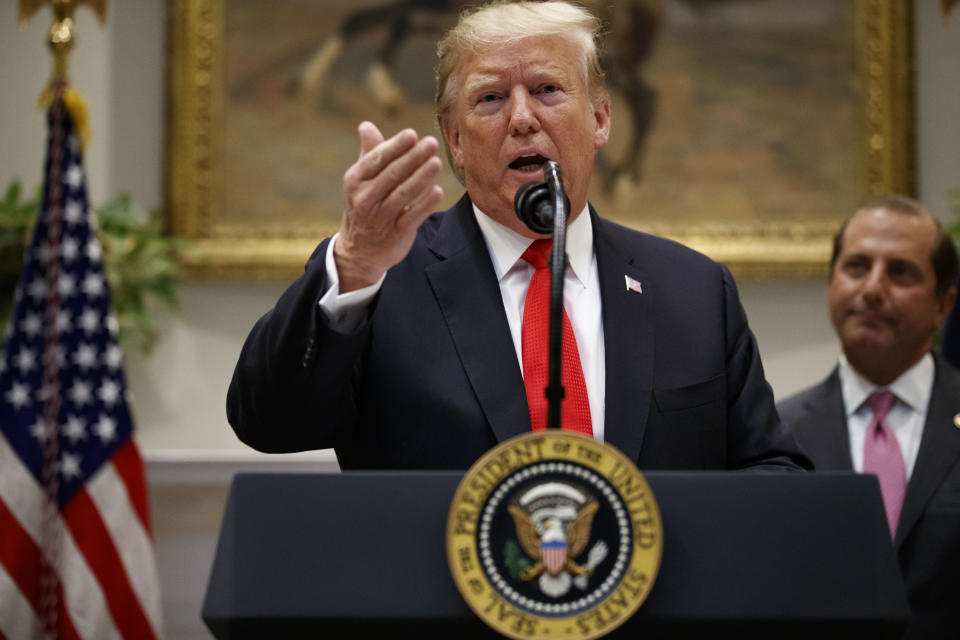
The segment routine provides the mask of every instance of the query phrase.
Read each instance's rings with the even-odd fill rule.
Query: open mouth
[[[525,172],[535,172],[541,170],[544,164],[548,159],[538,154],[523,155],[509,164],[509,168]]]

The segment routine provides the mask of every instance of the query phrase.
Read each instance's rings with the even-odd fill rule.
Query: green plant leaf
[[[156,309],[161,306],[171,309],[177,308],[176,286],[180,277],[178,256],[185,246],[184,241],[166,236],[162,212],[158,210],[149,211],[134,201],[128,193],[122,192],[95,211],[95,234],[100,244],[104,271],[111,291],[111,307],[119,326],[119,339],[124,346],[149,353],[155,344],[158,332],[155,315]],[[22,187],[17,180],[8,185],[0,202],[0,323],[5,323],[11,312],[14,292],[22,265],[23,254],[29,244],[42,197],[42,188],[35,189],[33,199],[24,200]]]

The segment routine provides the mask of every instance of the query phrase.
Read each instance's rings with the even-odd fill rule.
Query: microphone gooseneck
[[[569,201],[563,188],[562,175],[559,164],[553,161],[546,161],[543,170],[545,179],[544,183],[528,182],[520,187],[515,196],[515,210],[520,220],[529,228],[539,234],[552,234],[552,252],[550,258],[550,273],[551,277],[549,321],[548,383],[545,393],[548,403],[547,429],[561,429],[561,405],[565,392],[562,382],[562,352],[563,294],[564,274],[566,267],[566,224],[569,214]]]

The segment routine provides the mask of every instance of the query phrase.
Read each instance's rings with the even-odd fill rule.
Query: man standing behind
[[[956,637],[960,632],[960,373],[932,351],[934,334],[952,308],[955,298],[958,263],[955,248],[938,221],[916,201],[895,194],[868,201],[848,220],[835,237],[827,294],[830,318],[843,346],[839,364],[825,381],[778,404],[784,422],[791,427],[818,470],[852,470],[877,474],[890,529],[914,616],[909,637]]]

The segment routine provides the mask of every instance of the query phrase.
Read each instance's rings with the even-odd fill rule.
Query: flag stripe
[[[99,512],[123,567],[124,575],[129,579],[132,590],[147,616],[156,636],[160,634],[162,614],[157,599],[150,597],[158,580],[152,556],[152,542],[134,511],[134,507],[126,488],[113,465],[108,464],[95,474],[88,484],[87,491],[95,507]],[[130,440],[121,450],[135,447]]]
[[[148,537],[152,537],[147,496],[148,495],[143,462],[135,443],[131,439],[117,451],[113,459],[116,470],[126,488],[128,497]]]
[[[15,584],[2,565],[0,565],[0,640],[7,638],[18,639],[33,637],[34,626],[37,620],[32,607]]]
[[[0,498],[0,529],[3,533],[0,537],[0,573],[4,578],[0,583],[0,627],[4,628],[15,638],[26,638],[31,635],[35,619],[35,604],[39,588],[39,549],[10,511],[4,501]]]
[[[43,493],[33,477],[24,466],[22,461],[9,444],[6,437],[0,437],[0,496],[14,516],[25,529],[32,539],[40,540],[41,509],[35,507],[42,504],[44,499]]]
[[[61,554],[56,563],[61,585],[61,600],[66,603],[79,637],[93,639],[120,638],[110,616],[96,615],[97,611],[107,611],[102,589],[97,583],[71,537],[64,527],[62,520],[57,518],[55,535],[62,540]],[[39,486],[10,447],[5,437],[0,437],[0,496],[28,537],[22,546],[13,547],[22,550],[35,545],[40,533],[40,512],[31,505],[42,503],[43,495]],[[38,572],[39,558],[33,571]],[[7,531],[5,526],[0,531]]]
[[[106,614],[107,605],[103,588],[97,581],[85,559],[81,554],[76,543],[61,520],[57,525],[63,532],[62,537],[63,541],[59,566],[61,583],[64,587],[65,600],[78,631],[82,637],[93,640],[102,638],[117,639],[121,637],[112,618]]]
[[[0,640],[10,639],[27,638],[32,636],[33,626],[36,619],[31,606],[24,598],[2,565],[0,565]]]
[[[110,535],[95,505],[85,489],[80,489],[63,511],[64,520],[78,547],[104,591],[107,606],[120,633],[125,638],[148,639],[156,636],[131,586],[119,556],[110,539]]]
[[[31,633],[22,634],[24,625],[31,629],[37,621],[35,616],[30,616],[31,610],[35,615],[39,608],[40,590],[39,586],[41,551],[9,510],[4,501],[0,498],[0,530],[3,534],[0,538],[0,563],[5,571],[0,572],[8,577],[9,583],[0,588],[4,604],[2,609],[4,626],[9,622],[14,625],[13,638],[27,638]],[[65,608],[62,585],[57,578],[57,607],[58,635],[61,640],[81,640]],[[17,607],[18,602],[28,602],[29,607],[22,607],[12,611],[6,611],[7,606]]]
[[[2,499],[0,499],[0,530],[3,534],[0,538],[0,562],[6,570],[13,582],[20,591],[31,603],[35,603],[38,597],[39,589],[39,571],[41,552],[38,546],[20,524]]]

